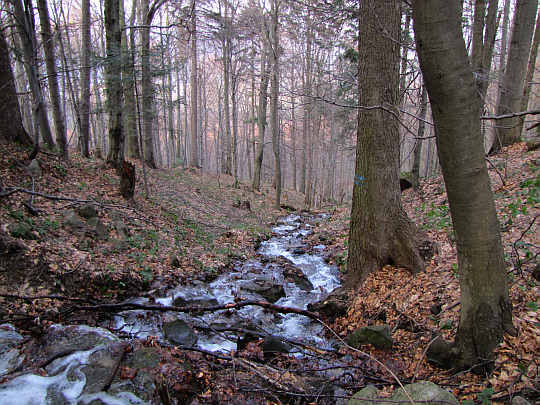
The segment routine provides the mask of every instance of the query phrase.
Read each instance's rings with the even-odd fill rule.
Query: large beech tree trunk
[[[263,157],[264,153],[264,137],[266,126],[267,102],[267,92],[270,73],[268,71],[266,59],[267,57],[267,46],[266,31],[264,31],[264,24],[261,24],[261,46],[261,75],[258,98],[258,137],[254,165],[254,173],[252,185],[252,189],[259,191],[261,182]],[[262,13],[261,14],[261,18],[263,18]]]
[[[425,265],[421,255],[423,236],[409,219],[402,206],[398,175],[399,165],[399,138],[397,108],[399,93],[399,69],[400,51],[399,42],[401,11],[401,2],[392,0],[368,0],[360,2],[359,55],[359,101],[361,106],[371,107],[380,106],[385,108],[360,109],[355,173],[349,242],[348,269],[345,287],[353,287],[364,281],[369,274],[378,270],[388,264],[404,267],[414,272],[422,271]]]
[[[512,331],[512,310],[508,295],[507,277],[499,224],[486,165],[479,113],[480,100],[475,85],[475,80],[466,49],[461,26],[461,1],[413,0],[413,16],[417,47],[421,68],[431,103],[439,157],[446,186],[455,234],[458,254],[461,305],[460,322],[455,344],[453,365],[460,369],[468,369],[493,357],[493,351],[502,340],[504,331]],[[478,366],[477,371],[483,371],[483,366]]]
[[[107,156],[107,163],[112,164],[117,170],[120,173],[124,159],[124,146],[125,136],[123,122],[123,89],[121,79],[122,68],[121,49],[121,34],[119,12],[119,0],[106,0],[104,12],[106,34],[107,52],[106,75],[106,84],[108,101],[109,121],[109,148]]]

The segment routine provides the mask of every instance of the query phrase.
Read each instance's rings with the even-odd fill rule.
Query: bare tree
[[[15,85],[15,80],[10,59],[9,50],[3,30],[3,27],[0,26],[0,91],[2,95],[0,98],[0,129],[0,139],[18,142],[23,145],[28,146],[32,145],[33,141],[23,126],[19,102]]]
[[[53,36],[51,32],[50,21],[47,2],[46,0],[37,0],[43,42],[48,82],[56,135],[56,141],[60,149],[62,157],[67,159],[69,155],[68,150],[66,130],[64,123],[58,80],[58,74],[56,64],[56,60],[54,47]]]
[[[35,32],[35,25],[33,15],[31,0],[25,0],[24,8],[21,0],[13,0],[14,14],[20,39],[23,46],[23,50],[26,72],[35,103],[34,112],[35,119],[40,125],[33,125],[36,133],[34,140],[37,146],[39,143],[39,134],[40,132],[49,149],[53,149],[55,145],[52,135],[40,83],[38,79],[39,75],[37,60],[37,42]]]
[[[501,97],[497,112],[498,116],[510,113],[515,113],[520,111],[522,97],[525,77],[526,76],[534,29],[534,25],[538,4],[538,0],[517,0],[507,65],[505,75],[504,85],[501,92]],[[519,117],[512,117],[498,121],[497,132],[492,149],[496,150],[521,141],[521,127],[520,123],[523,118]]]
[[[479,372],[492,368],[493,351],[502,340],[504,332],[515,332],[512,323],[512,307],[508,293],[508,282],[499,224],[484,156],[484,148],[480,122],[480,103],[463,36],[462,28],[461,1],[455,0],[442,2],[431,0],[413,0],[413,19],[420,65],[431,102],[439,156],[447,191],[457,245],[461,299],[460,320],[454,350],[446,349],[445,354],[453,358],[453,365],[460,369],[470,369]]]
[[[109,148],[107,156],[107,163],[112,164],[119,173],[122,168],[122,164],[124,160],[124,144],[125,138],[123,118],[123,98],[122,75],[121,39],[120,18],[120,0],[105,0],[104,16],[105,22],[107,50],[106,73],[106,78],[107,100],[109,115]]]

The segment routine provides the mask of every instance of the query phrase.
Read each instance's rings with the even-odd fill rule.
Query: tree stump
[[[135,185],[136,181],[135,169],[134,165],[126,161],[122,161],[122,168],[120,180],[120,193],[125,199],[129,200],[134,198]]]

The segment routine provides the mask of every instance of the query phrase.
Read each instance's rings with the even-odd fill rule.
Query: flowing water
[[[285,306],[306,309],[307,305],[321,300],[339,286],[338,268],[325,263],[322,255],[323,245],[316,246],[313,253],[305,253],[303,239],[312,232],[312,227],[304,218],[297,215],[289,215],[273,230],[274,236],[261,244],[259,251],[261,258],[236,263],[233,270],[222,275],[209,284],[200,283],[170,291],[165,298],[155,298],[156,302],[168,306],[173,305],[174,301],[182,298],[189,303],[205,302],[211,305],[232,303],[236,299],[247,299],[262,300],[260,296],[241,287],[246,284],[258,279],[264,278],[283,285],[286,295],[274,304]],[[248,320],[254,324],[259,332],[299,340],[321,347],[328,348],[329,344],[323,337],[322,326],[303,316],[295,314],[272,314],[260,307],[249,306],[233,313],[226,311],[205,314],[194,319],[191,314],[146,314],[142,311],[130,311],[116,318],[116,329],[134,337],[145,338],[150,335],[162,336],[160,323],[178,318],[197,325],[206,327],[239,325]],[[222,334],[199,332],[198,346],[211,351],[220,350],[227,351],[236,350],[236,339]],[[306,291],[285,277],[278,261],[273,260],[282,256],[302,271],[313,286],[312,290]],[[318,218],[305,218],[311,221]],[[143,303],[141,298],[136,302]]]
[[[321,300],[339,285],[338,269],[325,263],[320,252],[325,246],[317,246],[312,253],[304,253],[303,238],[313,231],[308,221],[321,218],[290,215],[280,225],[273,229],[274,236],[261,244],[259,259],[236,263],[233,270],[220,276],[210,284],[200,283],[170,291],[166,297],[150,299],[166,305],[182,302],[211,305],[232,303],[235,299],[247,299],[262,300],[262,297],[244,288],[249,283],[262,277],[284,287],[285,296],[279,299],[275,304],[306,309],[308,304]],[[109,405],[142,404],[146,403],[121,384],[113,393],[94,389],[92,381],[104,373],[109,373],[115,357],[113,348],[121,342],[117,336],[102,328],[92,328],[82,325],[74,327],[84,335],[92,329],[101,343],[88,351],[77,345],[74,353],[55,360],[47,366],[48,376],[26,374],[0,386],[0,403],[19,405],[38,404],[67,404],[100,403]],[[237,311],[209,312],[200,317],[173,312],[157,313],[142,311],[127,311],[116,316],[112,326],[119,336],[133,338],[145,338],[151,335],[167,341],[162,331],[164,324],[179,318],[194,326],[198,335],[197,347],[213,351],[224,351],[237,350],[238,337],[229,331],[217,334],[202,331],[200,327],[213,328],[223,327],[230,329],[248,323],[260,336],[276,335],[286,340],[300,341],[311,346],[329,348],[330,343],[324,339],[322,327],[308,318],[294,314],[283,315],[266,311],[259,307],[250,306]],[[284,267],[300,269],[311,283],[306,291],[306,283],[301,284],[304,290],[283,275]],[[14,361],[22,364],[25,356],[14,348],[0,359],[0,376],[4,375],[8,366]],[[24,339],[13,330],[0,330],[4,337]],[[73,327],[56,325],[53,329],[62,337],[63,331]],[[142,304],[150,302],[146,298],[138,298],[133,301]],[[290,352],[301,355],[297,348]],[[62,345],[54,351],[65,349]]]

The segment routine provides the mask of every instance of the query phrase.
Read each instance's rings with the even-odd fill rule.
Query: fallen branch
[[[238,302],[213,306],[191,306],[183,307],[165,306],[157,304],[118,303],[114,304],[98,304],[90,306],[73,306],[70,311],[100,310],[114,312],[119,312],[129,310],[145,310],[163,312],[173,312],[192,313],[211,312],[220,310],[239,309],[248,306],[258,306],[284,314],[291,313],[302,315],[315,320],[322,321],[319,315],[309,311],[297,308],[282,306],[262,301],[248,300]]]

